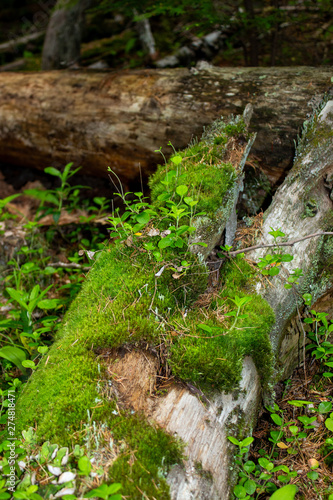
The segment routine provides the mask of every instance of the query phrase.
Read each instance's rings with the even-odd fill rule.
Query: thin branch
[[[244,253],[246,253],[256,249],[262,248],[266,248],[288,246],[292,246],[297,243],[301,241],[303,241],[307,239],[319,236],[328,235],[333,235],[333,232],[317,232],[319,233],[314,233],[298,239],[282,243],[262,244],[257,245],[249,247],[235,251],[227,252],[221,252],[227,257],[234,257],[239,254]]]
[[[76,269],[80,269],[84,271],[87,271],[91,269],[91,265],[90,267],[85,266],[75,263],[64,263],[59,261],[59,262],[52,263],[48,263],[47,266],[50,267],[72,268]]]

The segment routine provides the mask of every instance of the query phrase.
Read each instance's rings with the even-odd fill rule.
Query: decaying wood
[[[252,152],[273,183],[277,182],[285,170],[291,166],[294,153],[294,141],[304,120],[331,85],[332,68],[218,68],[207,66],[203,68],[125,71],[119,72],[86,72],[78,71],[31,73],[4,73],[0,79],[0,161],[43,169],[48,165],[62,166],[71,161],[83,167],[85,173],[105,177],[108,165],[126,182],[139,176],[139,164],[147,175],[162,158],[156,151],[161,145],[166,152],[169,140],[178,149],[185,147],[192,138],[201,135],[204,126],[221,116],[241,113],[249,101],[254,107],[251,130],[258,132]]]
[[[257,261],[267,253],[273,253],[264,249],[274,241],[270,233],[272,229],[280,229],[285,235],[286,240],[279,238],[282,242],[281,246],[290,245],[286,252],[294,257],[292,261],[281,265],[279,275],[270,279],[269,286],[266,280],[257,283],[256,290],[271,304],[276,316],[276,321],[271,334],[271,342],[279,363],[280,378],[289,376],[299,361],[299,352],[295,345],[303,345],[305,336],[300,316],[300,308],[304,307],[303,293],[312,294],[313,302],[319,301],[331,294],[333,289],[332,246],[332,215],[333,204],[332,200],[333,160],[333,101],[328,101],[313,129],[307,132],[292,168],[284,182],[277,191],[269,208],[265,213],[265,217],[257,247],[250,254],[250,258]],[[303,275],[297,280],[300,284],[295,288],[287,290],[283,286],[296,269],[302,269]],[[291,326],[291,320],[298,325],[297,329]],[[325,309],[332,314],[333,308],[331,303],[330,310]]]

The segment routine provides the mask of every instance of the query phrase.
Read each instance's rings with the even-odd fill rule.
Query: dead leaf
[[[277,446],[281,449],[288,449],[289,447],[289,446],[282,442],[278,442],[280,443],[277,443]]]

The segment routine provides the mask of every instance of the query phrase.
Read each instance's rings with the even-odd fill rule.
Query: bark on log
[[[332,212],[333,151],[333,101],[329,101],[319,115],[318,121],[308,125],[308,130],[300,145],[293,167],[282,185],[277,191],[269,208],[265,213],[265,219],[259,244],[273,243],[273,238],[269,233],[272,228],[276,229],[280,228],[285,235],[281,242],[305,238],[292,246],[283,248],[283,252],[293,256],[293,260],[282,265],[278,276],[270,279],[272,286],[263,280],[257,284],[257,290],[270,304],[276,315],[276,322],[271,334],[271,342],[277,358],[280,379],[288,377],[303,356],[297,347],[304,345],[305,333],[301,324],[299,312],[305,305],[301,294],[310,293],[313,297],[313,302],[324,301],[331,296],[333,287],[332,236],[322,236],[305,239],[306,235],[333,230]],[[294,289],[287,290],[283,287],[288,278],[297,268],[303,270],[303,275],[298,279],[297,294]],[[264,248],[251,252],[249,257],[258,262],[260,257],[273,253],[271,249]],[[332,302],[325,310],[332,316],[333,308]]]
[[[217,68],[208,66],[204,68],[126,71],[105,73],[81,72],[7,73],[0,76],[0,161],[42,169],[51,164],[60,167],[71,161],[82,166],[86,174],[105,176],[109,164],[124,181],[137,178],[139,164],[147,175],[162,158],[154,151],[161,146],[165,148],[169,140],[178,149],[185,147],[192,138],[201,135],[203,127],[218,117],[241,113],[249,101],[253,106],[252,131],[257,131],[257,138],[251,153],[258,158],[260,165],[268,175],[272,183],[276,183],[291,166],[294,153],[294,140],[312,108],[330,88],[331,68]]]

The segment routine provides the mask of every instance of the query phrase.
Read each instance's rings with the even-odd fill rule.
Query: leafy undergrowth
[[[252,498],[269,499],[274,490],[274,484],[281,487],[285,484],[294,485],[297,499],[312,500],[331,500],[333,496],[333,425],[332,383],[329,377],[323,377],[322,367],[319,362],[307,356],[306,363],[306,379],[303,367],[295,370],[291,378],[275,387],[277,396],[272,406],[268,406],[260,413],[257,427],[253,433],[254,440],[245,467],[248,478],[256,484],[253,488]],[[292,494],[280,498],[294,498]],[[246,498],[240,496],[236,498]]]

